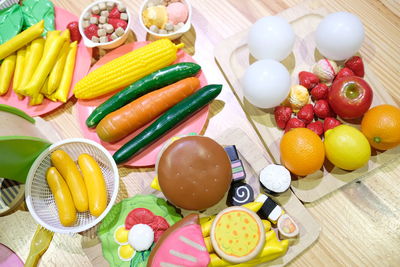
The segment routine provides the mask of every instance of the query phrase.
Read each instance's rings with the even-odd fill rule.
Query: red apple
[[[355,119],[361,117],[370,107],[372,102],[373,96],[373,92],[371,88],[367,82],[363,79],[359,77],[355,76],[347,76],[334,81],[329,92],[328,100],[330,106],[337,115],[344,119]]]

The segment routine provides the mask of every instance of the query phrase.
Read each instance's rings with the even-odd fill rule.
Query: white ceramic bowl
[[[156,39],[169,38],[167,39],[173,40],[179,38],[191,28],[191,24],[192,8],[190,2],[187,0],[181,0],[188,8],[188,17],[183,27],[178,30],[178,31],[168,34],[161,34],[155,33],[149,30],[145,25],[143,21],[142,15],[149,0],[145,1],[144,0],[140,8],[139,17],[139,22],[142,28],[148,33]]]
[[[118,194],[119,186],[119,175],[117,165],[108,151],[98,143],[87,139],[77,138],[63,140],[53,144],[43,152],[39,156],[33,163],[28,174],[25,186],[25,198],[27,206],[32,216],[37,223],[49,230],[58,233],[66,233],[70,234],[85,231],[96,225],[105,217],[112,207]],[[88,153],[97,161],[102,171],[106,183],[107,191],[107,206],[104,212],[98,217],[92,216],[89,211],[77,213],[77,221],[73,226],[69,227],[63,226],[60,222],[54,197],[46,181],[46,173],[51,164],[50,156],[52,152],[59,149],[61,149],[68,153],[75,162],[81,153]]]
[[[129,33],[129,29],[131,28],[132,21],[132,17],[125,3],[120,2],[122,1],[113,0],[111,1],[107,0],[107,1],[100,0],[94,2],[86,7],[81,14],[79,18],[79,30],[85,45],[86,46],[91,48],[95,47],[99,47],[105,49],[112,49],[117,47],[121,45],[125,42],[127,38]],[[85,36],[84,29],[82,25],[83,17],[86,12],[90,12],[91,8],[96,5],[103,2],[104,3],[109,2],[113,2],[117,4],[121,4],[125,6],[128,17],[127,26],[123,35],[116,39],[112,41],[103,43],[99,43],[93,42]]]

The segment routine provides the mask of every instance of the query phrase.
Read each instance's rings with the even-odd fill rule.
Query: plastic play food
[[[370,158],[371,154],[371,149],[369,143],[367,139],[360,131],[353,127],[346,125],[339,125],[333,129],[329,130],[325,133],[325,138],[324,143],[325,147],[326,155],[330,162],[336,166],[345,170],[354,170],[359,168],[363,166],[367,163]]]
[[[57,57],[57,59],[48,77],[48,81],[46,93],[51,94],[59,87],[65,64],[69,49],[69,42],[64,42],[64,43]]]
[[[222,258],[233,263],[242,263],[250,260],[257,256],[263,248],[265,241],[265,230],[262,222],[256,213],[248,209],[241,207],[230,207],[220,212],[214,220],[210,234],[212,245],[217,254]]]
[[[243,182],[233,182],[229,190],[227,200],[227,204],[230,206],[240,206],[254,201],[254,191],[251,186]]]
[[[291,180],[291,176],[289,171],[282,165],[270,164],[263,169],[260,173],[260,182],[263,188],[266,193],[273,194],[277,194],[285,192],[290,186]]]
[[[187,267],[204,267],[208,266],[210,259],[202,233],[198,215],[196,214],[190,214],[165,231],[153,249],[149,257],[148,264],[149,267],[166,266],[175,266],[175,264],[183,265]]]
[[[328,97],[329,103],[330,106],[337,115],[344,119],[353,119],[361,117],[370,107],[372,103],[373,97],[373,92],[371,88],[367,82],[363,79],[359,77],[355,76],[347,76],[349,77],[344,77],[338,80],[335,80],[330,89]]]
[[[174,127],[179,124],[212,101],[212,100],[218,96],[222,89],[222,85],[208,85],[200,89],[190,96],[186,98],[167,111],[149,126],[114,153],[113,157],[117,164],[128,160],[131,157],[138,153],[143,149],[169,131]]]
[[[235,145],[230,145],[232,146],[225,146],[224,148],[230,158],[232,170],[232,181],[235,182],[244,180],[246,177],[246,173],[241,160],[240,161],[239,156]]]
[[[120,266],[124,267],[135,266],[146,266],[147,261],[150,253],[159,242],[168,228],[173,225],[181,219],[180,215],[176,213],[175,208],[169,205],[164,199],[158,198],[152,195],[137,195],[134,197],[125,199],[114,206],[101,223],[97,233],[102,243],[102,248],[104,256],[111,266]],[[145,248],[144,243],[151,241],[152,232],[154,240],[151,245],[150,248],[142,251],[135,250],[132,245],[136,246],[136,242],[142,240],[139,245],[138,249]],[[143,224],[149,237],[137,235],[137,230],[143,229]]]
[[[33,40],[37,38],[43,33],[44,26],[44,22],[42,19],[41,21],[22,32],[17,35],[6,42],[0,45],[0,60],[3,59],[9,55],[23,47],[27,44]]]
[[[193,94],[200,86],[199,78],[191,77],[182,80],[158,90],[146,94],[117,110],[109,114],[104,118],[100,122],[96,127],[96,131],[98,135],[103,141],[112,142],[118,141],[151,121],[187,97]]]
[[[74,71],[76,58],[77,50],[77,42],[75,41],[76,42],[72,42],[69,46],[68,52],[65,63],[58,89],[56,90],[55,97],[58,100],[64,103],[67,101],[68,95],[72,80]]]
[[[41,88],[45,82],[46,78],[50,72],[54,65],[57,59],[58,54],[60,51],[63,45],[69,38],[69,30],[65,30],[61,35],[57,36],[54,40],[49,46],[48,51],[44,55],[40,61],[31,79],[27,85],[22,88],[22,94],[32,97],[36,96],[39,93]]]
[[[188,77],[196,75],[201,69],[200,65],[190,62],[183,62],[168,66],[152,73],[133,83],[124,89],[114,95],[95,109],[86,120],[86,125],[89,127],[94,127],[108,114],[120,108],[141,96],[145,94],[179,81]]]
[[[188,19],[189,15],[189,10],[186,1],[171,1],[149,0],[143,8],[142,15],[142,20],[145,27],[150,31],[155,34],[159,34],[164,35],[172,34],[180,29],[184,26]]]
[[[285,239],[293,238],[297,236],[299,233],[299,228],[292,218],[287,214],[283,214],[278,220],[278,222],[277,224],[280,238]]]
[[[251,26],[248,38],[248,44],[250,52],[256,59],[273,59],[279,61],[281,61],[287,57],[291,53],[295,39],[295,35],[291,26],[285,19],[277,16],[268,16],[258,20],[256,23]]]
[[[57,150],[51,153],[51,161],[54,167],[59,171],[62,176],[66,181],[71,192],[74,203],[76,208],[79,212],[83,212],[88,210],[88,196],[86,187],[82,176],[76,165],[72,159],[65,151],[61,150]]]
[[[361,125],[361,131],[367,138],[371,146],[377,149],[381,150],[385,150],[393,148],[400,144],[400,108],[390,105],[384,104],[372,108],[365,113],[362,120]]]
[[[34,73],[41,59],[43,54],[45,41],[44,39],[40,37],[32,41],[28,48],[29,53],[26,54],[25,64],[24,69],[24,73],[21,81],[20,88],[22,89],[27,85]]]
[[[21,93],[21,89],[20,86],[24,75],[26,56],[26,48],[22,48],[17,51],[16,60],[15,70],[13,78],[13,89],[15,93],[19,94]]]
[[[79,155],[78,160],[79,167],[82,173],[87,191],[88,194],[89,210],[92,215],[97,217],[101,215],[107,206],[107,189],[103,175],[100,167],[94,158],[88,154],[84,153],[84,154]]]
[[[318,76],[318,77],[322,82],[331,83],[335,77],[339,70],[339,69],[337,65],[334,61],[326,59],[320,59],[313,67],[313,73]]]
[[[259,208],[258,213],[259,216],[264,219],[268,219],[272,223],[276,224],[278,220],[284,213],[283,209],[271,198],[264,194],[259,194],[255,200],[255,203],[262,203]]]
[[[155,6],[149,7],[145,10],[143,12],[142,17],[143,15],[143,20],[146,26],[150,28],[153,25],[160,29],[163,29],[168,21],[167,7],[160,5],[159,6]]]
[[[290,87],[290,75],[286,68],[280,63],[274,60],[266,59],[265,60],[256,61],[256,62],[249,66],[244,75],[243,80],[243,92],[247,100],[254,105],[260,108],[271,108],[276,106],[286,99],[289,93]]]
[[[168,21],[175,25],[176,25],[179,23],[185,23],[185,22],[188,17],[188,10],[186,5],[181,2],[171,2],[167,7],[168,17]]]
[[[297,113],[302,107],[310,103],[311,101],[310,97],[309,92],[306,87],[305,87],[301,85],[294,85],[290,87],[290,92],[288,97],[288,101],[293,111],[293,112]]]
[[[121,37],[126,35],[126,29],[128,28],[129,16],[125,6],[121,2],[107,1],[109,2],[102,1],[98,1],[98,3],[94,3],[87,7],[81,16],[79,25],[80,27],[80,31],[90,42],[89,46],[96,46],[97,42],[102,44],[111,42],[121,38]]]
[[[281,140],[280,147],[281,163],[293,173],[299,176],[305,176],[313,173],[322,167],[325,157],[324,145],[319,136],[309,129],[305,128],[295,128],[284,134]]]
[[[179,48],[184,44],[176,45],[166,38],[161,40],[155,41],[145,46],[134,50],[107,63],[95,70],[91,72],[77,83],[74,88],[75,97],[82,99],[91,99],[105,94],[114,91],[119,88],[125,87],[143,77],[172,63],[177,58],[176,53]]]
[[[336,60],[344,60],[354,55],[360,48],[364,39],[364,29],[362,24],[358,17],[353,14],[346,12],[338,12],[330,14],[323,19],[318,26],[316,32],[316,45],[321,54],[329,59]]]
[[[13,54],[4,59],[0,67],[0,95],[7,93],[10,83],[12,79],[12,76],[14,72],[16,60],[16,56],[17,55]]]
[[[46,175],[46,179],[49,186],[54,197],[56,204],[61,224],[65,226],[72,226],[75,222],[77,217],[76,212],[75,206],[69,188],[61,175],[55,167],[50,167],[47,171]]]
[[[232,174],[230,161],[228,156],[222,146],[210,138],[202,136],[185,136],[171,143],[162,153],[157,164],[157,172],[159,184],[162,191],[165,196],[170,202],[179,207],[190,210],[204,210],[214,205],[220,201],[228,190],[232,179]]]

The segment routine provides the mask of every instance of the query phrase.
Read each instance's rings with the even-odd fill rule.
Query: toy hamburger
[[[229,188],[232,180],[232,173],[230,159],[222,146],[212,139],[204,136],[184,136],[186,137],[174,138],[168,142],[160,153],[157,163],[156,168],[159,186],[165,197],[173,204],[178,207],[189,210],[204,210],[216,204],[222,199]]]

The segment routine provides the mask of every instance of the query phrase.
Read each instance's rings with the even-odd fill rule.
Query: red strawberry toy
[[[285,133],[294,128],[303,128],[305,127],[305,123],[301,120],[297,118],[291,118],[287,123],[285,129]]]
[[[286,125],[286,124],[289,120],[291,118],[292,110],[290,107],[284,106],[277,106],[274,111],[275,119],[277,126],[282,129],[285,129]]]
[[[314,105],[314,112],[316,115],[318,117],[322,119],[326,118],[327,117],[332,114],[333,114],[329,105],[328,101],[324,99],[320,99],[322,100],[317,100]]]
[[[84,30],[84,34],[85,34],[87,38],[91,40],[93,36],[94,36],[98,37],[97,33],[98,29],[98,26],[96,24],[92,24],[90,25]]]
[[[297,117],[305,123],[307,124],[311,122],[314,118],[313,104],[307,104],[301,108],[297,114]]]
[[[319,82],[320,81],[318,77],[314,74],[310,72],[305,71],[301,71],[298,76],[299,78],[299,84],[307,88],[307,89],[311,89],[316,86]]]
[[[324,132],[324,126],[322,122],[320,121],[314,121],[316,122],[312,122],[307,125],[307,128],[313,131],[318,135],[321,136]]]
[[[118,7],[114,7],[109,13],[108,18],[120,19],[120,14],[121,14],[118,9]]]
[[[324,133],[329,130],[335,128],[337,126],[341,125],[341,122],[336,119],[331,117],[326,117],[328,118],[325,118],[323,127]]]
[[[335,81],[337,78],[337,80],[343,77],[350,76],[355,76],[354,72],[349,68],[347,67],[345,67],[341,69],[337,75],[336,74]]]
[[[329,89],[327,85],[323,83],[320,83],[314,87],[311,91],[311,93],[312,97],[316,100],[323,99],[327,99],[328,97]]]
[[[108,23],[112,25],[115,28],[113,29],[117,29],[119,27],[123,28],[125,30],[127,26],[127,22],[118,18],[118,19],[113,18],[109,18],[108,21]]]
[[[353,57],[349,59],[345,62],[345,66],[353,71],[355,75],[360,77],[364,77],[364,65],[362,60],[361,57],[357,56],[353,56]]]
[[[77,21],[73,21],[68,24],[67,27],[69,29],[70,33],[71,40],[72,42],[76,41],[78,42],[80,41],[82,37],[79,31],[79,26]]]

